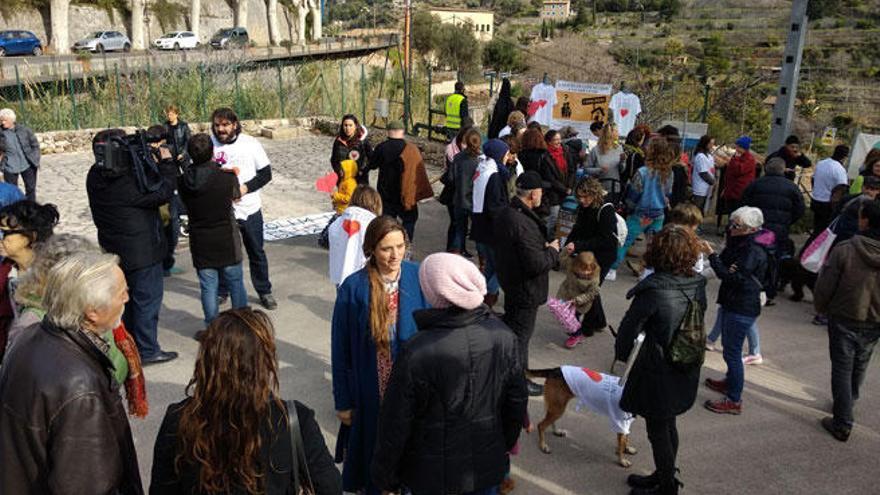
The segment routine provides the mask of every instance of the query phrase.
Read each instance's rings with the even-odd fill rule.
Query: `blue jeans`
[[[756,355],[760,354],[760,337],[757,322],[757,318],[755,321],[750,327],[747,334],[748,346],[749,350],[747,355]],[[708,340],[712,343],[716,342],[721,334],[722,326],[721,322],[722,318],[723,309],[720,305],[718,308],[716,319],[712,329],[708,336]]]
[[[230,291],[232,308],[241,308],[247,306],[247,295],[243,279],[243,273],[242,262],[237,264],[219,268],[205,268],[197,270],[201,292],[201,300],[206,327],[217,317],[219,310],[217,297],[221,278],[224,286]]]
[[[618,248],[617,258],[611,268],[615,271],[623,261],[627,252],[631,247],[639,235],[643,233],[651,233],[658,232],[662,229],[664,221],[664,215],[653,218],[649,224],[643,227],[641,221],[643,217],[637,213],[633,213],[626,219],[627,231],[627,237],[624,245]]]
[[[484,260],[483,274],[486,279],[487,289],[487,294],[498,294],[500,286],[498,280],[495,265],[495,259],[494,250],[489,245],[479,242],[476,244],[478,253]]]
[[[750,327],[755,323],[756,317],[747,316],[725,310],[722,317],[722,334],[723,356],[728,368],[726,377],[727,393],[728,398],[734,402],[740,402],[744,383],[744,365],[742,359],[742,350],[743,344]]]
[[[447,234],[447,253],[456,250],[460,252],[466,251],[466,237],[468,229],[468,225],[470,214],[467,210],[448,205],[447,208],[449,215],[450,223]]]
[[[154,357],[162,351],[157,338],[159,314],[162,302],[164,289],[163,272],[161,261],[140,269],[124,271],[129,293],[129,300],[125,307],[122,320],[128,330],[134,338],[142,359]]]
[[[272,287],[269,277],[268,259],[264,250],[263,225],[262,211],[260,210],[243,220],[237,220],[243,243],[248,259],[252,284],[258,295],[272,294]],[[222,279],[217,293],[223,298],[230,293]]]
[[[546,218],[546,224],[548,235],[551,239],[556,239],[556,227],[558,219],[560,208],[560,204],[555,206],[549,206],[549,212]]]
[[[166,238],[167,247],[166,256],[163,262],[163,268],[166,272],[175,266],[175,250],[179,241],[181,205],[182,201],[176,192],[169,202],[169,214],[170,216],[169,225],[164,227],[164,234]]]

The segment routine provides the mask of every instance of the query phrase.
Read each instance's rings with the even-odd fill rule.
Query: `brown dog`
[[[602,374],[585,368],[567,367],[538,370],[528,370],[526,374],[530,378],[545,378],[544,391],[545,417],[537,426],[538,432],[539,448],[546,454],[552,453],[546,442],[545,432],[548,427],[552,427],[553,434],[563,438],[567,433],[556,428],[556,421],[563,416],[570,400],[576,398],[593,410],[608,416],[617,432],[617,452],[618,463],[627,469],[632,464],[625,456],[637,454],[637,449],[628,445],[629,428],[635,418],[619,409],[620,388],[617,384],[617,377]],[[579,397],[572,389],[583,391],[592,388]],[[569,380],[577,380],[578,384],[573,387],[569,385]],[[579,374],[583,374],[587,379],[581,382]]]

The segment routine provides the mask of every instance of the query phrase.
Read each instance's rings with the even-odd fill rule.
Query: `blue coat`
[[[380,403],[379,396],[376,351],[369,326],[369,280],[366,268],[348,276],[338,290],[332,321],[332,370],[334,402],[336,411],[354,409],[353,420],[347,440],[342,436],[339,440],[347,443],[343,446],[346,451],[343,469],[343,487],[345,491],[355,492],[370,485],[369,473],[377,432]],[[392,359],[396,356],[402,344],[418,331],[412,315],[413,311],[429,307],[421,291],[418,275],[418,264],[403,261],[401,269],[398,319],[396,339],[392,341]]]

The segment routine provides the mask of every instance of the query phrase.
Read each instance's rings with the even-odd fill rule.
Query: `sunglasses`
[[[19,234],[24,235],[29,233],[31,232],[27,230],[15,229],[6,230],[0,229],[0,239],[2,239],[10,235]]]

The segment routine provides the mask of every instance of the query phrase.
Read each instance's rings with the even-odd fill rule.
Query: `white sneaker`
[[[605,278],[606,281],[615,281],[616,279],[616,270],[612,268],[607,274]]]
[[[763,363],[763,358],[759,353],[754,355],[748,355],[743,358],[743,363],[746,365],[759,365]]]
[[[723,350],[716,343],[711,341],[707,339],[705,346],[705,350],[712,352],[720,352]]]

